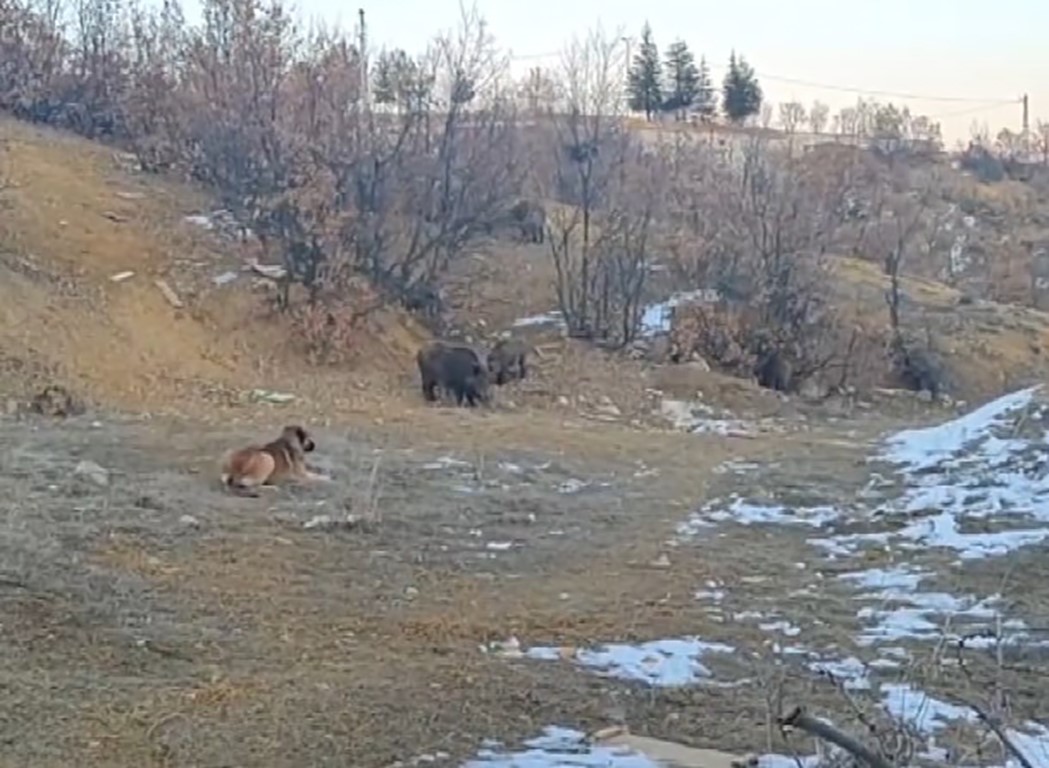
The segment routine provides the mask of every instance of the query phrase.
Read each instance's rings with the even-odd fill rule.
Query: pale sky
[[[947,145],[968,137],[973,120],[989,125],[993,137],[1002,126],[1018,131],[1021,126],[1020,95],[1029,95],[1031,128],[1038,117],[1049,120],[1049,2],[1045,0],[852,0],[726,0],[714,3],[689,0],[475,0],[498,43],[514,53],[514,69],[523,72],[532,66],[557,66],[560,48],[575,34],[583,34],[599,21],[610,36],[618,28],[636,39],[645,20],[649,22],[661,51],[678,36],[685,40],[697,55],[705,54],[718,85],[731,48],[743,54],[758,73],[766,97],[773,102],[797,100],[808,106],[817,98],[835,109],[854,103],[859,96],[906,105],[941,122]],[[353,31],[359,6],[365,9],[370,48],[399,47],[420,53],[436,32],[455,26],[459,18],[459,0],[356,0],[295,0],[294,7],[303,19],[317,18]],[[859,93],[864,90],[900,93],[920,98]],[[192,20],[197,0],[187,0],[187,14]]]

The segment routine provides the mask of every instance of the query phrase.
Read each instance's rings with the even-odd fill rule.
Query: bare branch
[[[782,728],[796,728],[839,747],[872,768],[894,768],[893,765],[848,734],[844,733],[823,721],[809,715],[800,705],[786,715],[778,718],[776,723]]]
[[[965,702],[976,714],[980,721],[986,725],[992,731],[1009,753],[1013,755],[1023,768],[1035,768],[1030,760],[1017,746],[1001,726],[1000,722],[977,704],[970,702]]]

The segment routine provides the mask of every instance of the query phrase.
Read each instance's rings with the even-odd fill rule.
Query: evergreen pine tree
[[[417,63],[402,49],[383,50],[377,58],[372,76],[372,96],[377,104],[396,105],[398,109],[419,110],[428,96],[431,83],[423,75]]]
[[[628,85],[629,105],[632,110],[645,113],[646,119],[651,120],[652,116],[662,106],[661,79],[661,64],[657,47],[653,39],[650,25],[646,22],[642,30],[639,50],[628,72]]]
[[[394,104],[398,98],[398,86],[393,55],[384,50],[377,57],[373,78],[372,95],[375,102],[379,104]]]
[[[680,120],[696,101],[698,93],[699,75],[693,55],[684,41],[677,40],[667,50],[665,65],[666,80],[665,95],[662,107],[665,111],[677,113]]]
[[[694,108],[701,118],[708,120],[714,117],[717,112],[717,101],[709,67],[704,57],[701,57],[698,69],[695,101]]]
[[[729,68],[723,83],[723,106],[726,116],[734,122],[739,123],[751,116],[759,113],[763,97],[762,91],[753,70],[742,56],[737,57],[734,50],[730,57]]]

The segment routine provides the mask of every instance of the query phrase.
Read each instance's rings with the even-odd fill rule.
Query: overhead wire
[[[763,72],[755,72],[756,77],[761,80],[794,84],[819,89],[862,95],[874,96],[930,102],[970,103],[976,106],[957,111],[930,116],[934,118],[947,117],[992,109],[1001,106],[1021,103],[1021,97],[1007,99],[997,98],[982,98],[951,95],[932,95],[890,90],[863,88],[815,81]],[[527,54],[510,54],[509,58],[514,61],[550,58],[560,55],[559,50],[550,52]]]
[[[797,84],[815,88],[866,95],[889,97],[921,101],[961,102],[970,103],[982,102],[1017,103],[1019,98],[1006,100],[1002,99],[949,96],[926,95],[888,90],[880,90],[860,88],[824,83],[760,72],[755,72],[756,77],[762,79]]]
[[[1020,100],[1010,99],[1012,100],[992,102],[982,105],[938,114],[928,115],[929,119],[933,120],[979,113],[993,110],[1005,106],[1014,106],[1020,102]]]

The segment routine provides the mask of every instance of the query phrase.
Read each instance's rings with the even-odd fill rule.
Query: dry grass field
[[[333,367],[313,365],[242,265],[257,253],[186,218],[210,212],[200,190],[128,171],[110,148],[3,119],[9,189],[0,212],[0,393],[13,404],[0,422],[0,766],[320,766],[461,765],[493,738],[512,748],[553,724],[586,730],[623,722],[634,732],[741,753],[813,753],[812,742],[796,736],[788,746],[769,725],[777,694],[850,726],[869,701],[812,673],[817,660],[882,659],[878,674],[960,705],[996,686],[1008,693],[1010,727],[1048,716],[1029,672],[1038,658],[1006,663],[980,652],[956,662],[945,648],[952,621],[1023,623],[1034,636],[1049,614],[1042,538],[972,558],[941,542],[916,551],[905,534],[944,499],[896,507],[907,481],[886,464],[866,461],[883,434],[960,415],[907,397],[810,404],[699,368],[653,366],[600,352],[541,327],[526,331],[542,351],[535,377],[500,390],[494,407],[477,410],[427,406],[419,395],[413,354],[427,333],[395,310],[370,316],[350,359]],[[963,303],[955,289],[916,275],[904,283],[951,363],[960,397],[978,403],[1047,377],[1049,314],[986,302]],[[508,329],[516,319],[551,310],[550,265],[542,246],[508,246],[463,266],[453,292],[457,313],[482,336]],[[319,443],[314,463],[333,477],[332,484],[283,488],[256,499],[231,498],[217,486],[217,459],[232,444],[259,439],[295,420],[311,426]],[[648,685],[589,670],[579,649],[695,636],[735,649],[703,658],[713,684]],[[876,356],[884,321],[884,278],[867,262],[840,260],[831,289]],[[850,575],[875,570],[933,581],[941,602],[923,609],[914,595],[881,596],[880,607],[858,612]],[[919,752],[950,744],[963,764],[1002,764],[1001,750],[963,731],[954,720],[933,745],[919,722],[910,737]],[[62,421],[31,415],[14,407],[50,383],[61,383],[88,400],[87,414]],[[702,399],[714,428],[685,432],[660,417],[661,401]],[[864,627],[894,600],[911,612],[876,644],[862,643]],[[990,513],[960,522],[961,535],[997,534],[1019,527]],[[560,659],[518,658],[497,648],[513,636],[524,647],[558,647]],[[1004,443],[1041,426],[1041,411],[1029,404]],[[1037,486],[1047,467],[1032,458],[1020,472]],[[997,595],[994,611],[973,612],[969,602]],[[934,627],[924,636],[909,632],[920,617]],[[171,287],[183,306],[174,307],[155,281]],[[1037,517],[1041,509],[1033,495],[1019,507]],[[845,552],[856,534],[871,546]],[[993,481],[964,486],[978,497]],[[719,429],[731,419],[746,429]]]

